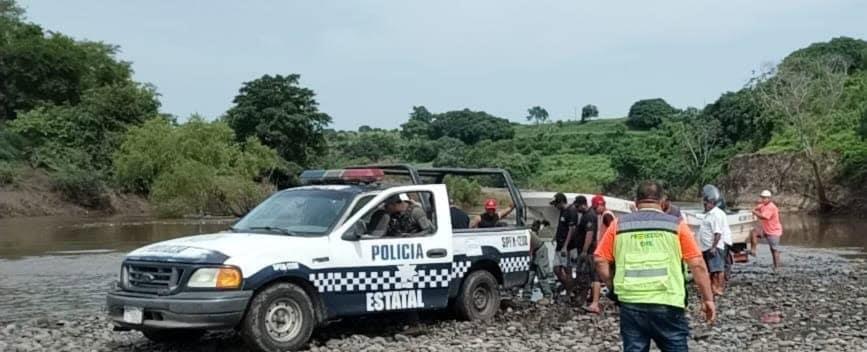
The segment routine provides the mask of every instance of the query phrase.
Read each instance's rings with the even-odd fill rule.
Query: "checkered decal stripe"
[[[462,278],[466,273],[472,264],[471,261],[459,261],[457,262],[453,262],[452,265],[451,279],[455,279]]]
[[[529,270],[530,256],[519,256],[517,257],[505,257],[501,258],[499,265],[500,268],[503,273],[520,272]]]
[[[319,292],[338,292],[371,291],[406,289],[447,288],[451,279],[450,269],[418,269],[410,282],[404,282],[402,278],[398,276],[398,271],[342,272],[314,273],[309,275],[309,279],[317,288]]]
[[[319,292],[343,292],[366,291],[376,291],[406,289],[447,288],[452,280],[463,278],[473,263],[468,260],[452,262],[450,269],[419,269],[409,272],[409,277],[401,277],[401,270],[379,271],[335,272],[323,272],[309,274],[309,279],[317,288]],[[499,266],[503,273],[529,271],[530,256],[518,256],[501,258]]]

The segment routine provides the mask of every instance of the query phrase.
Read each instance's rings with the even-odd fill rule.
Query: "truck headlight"
[[[220,268],[200,268],[195,271],[188,281],[187,286],[193,288],[239,289],[243,278],[242,277],[240,270],[233,267],[222,267]]]

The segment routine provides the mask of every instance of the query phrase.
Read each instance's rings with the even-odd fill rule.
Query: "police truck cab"
[[[479,229],[452,229],[449,201],[443,175],[462,174],[502,176],[517,207],[524,205],[507,172],[500,170],[420,169],[409,167],[370,167],[338,170],[309,170],[301,174],[303,186],[276,192],[232,226],[231,231],[179,238],[145,246],[129,253],[122,263],[119,282],[107,296],[108,314],[118,330],[138,330],[154,341],[194,340],[207,330],[238,329],[249,346],[262,351],[294,350],[305,346],[314,329],[336,319],[382,312],[453,309],[464,319],[490,319],[499,309],[499,289],[524,285],[529,267],[529,230],[524,226],[523,211],[519,208],[514,226]],[[397,175],[410,176],[410,185],[390,186],[382,182]],[[425,177],[435,183],[423,183]]]

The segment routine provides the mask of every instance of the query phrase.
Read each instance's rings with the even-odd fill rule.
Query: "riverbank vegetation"
[[[157,87],[133,80],[132,64],[117,58],[118,46],[73,38],[29,22],[13,0],[0,0],[0,175],[0,187],[13,187],[27,170],[37,169],[49,175],[51,187],[69,201],[91,209],[111,209],[109,192],[129,192],[148,198],[161,215],[242,214],[273,190],[297,184],[296,173],[305,168],[331,168],[370,163],[403,163],[458,167],[499,167],[509,169],[521,188],[578,192],[604,192],[624,196],[642,179],[663,179],[678,198],[693,200],[700,186],[725,177],[728,160],[737,154],[794,152],[803,154],[818,171],[826,167],[827,155],[840,156],[839,175],[830,180],[816,171],[813,184],[802,191],[815,197],[824,210],[842,206],[824,195],[826,184],[864,185],[867,174],[867,41],[840,37],[795,51],[778,64],[761,71],[741,90],[725,93],[706,107],[674,107],[661,98],[651,97],[634,102],[625,118],[609,118],[593,104],[585,104],[579,117],[551,117],[546,108],[528,103],[527,114],[506,119],[467,106],[447,111],[430,111],[422,105],[409,108],[407,121],[394,130],[362,126],[356,131],[330,130],[331,117],[318,109],[315,92],[300,85],[298,74],[263,75],[242,84],[231,108],[222,116],[193,116],[179,118],[161,110]],[[461,201],[477,201],[476,183],[460,184]]]

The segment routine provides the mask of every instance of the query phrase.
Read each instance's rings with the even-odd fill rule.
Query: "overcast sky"
[[[183,118],[197,112],[213,119],[226,111],[242,83],[265,74],[300,73],[302,84],[316,91],[321,110],[333,116],[335,129],[354,129],[363,124],[392,129],[407,119],[413,105],[424,105],[434,112],[466,108],[485,111],[515,121],[525,121],[527,107],[541,105],[556,119],[573,118],[575,109],[589,103],[597,105],[603,117],[623,117],[636,99],[661,97],[677,107],[705,106],[727,90],[738,90],[764,62],[777,61],[797,48],[839,36],[867,38],[867,0],[597,1],[229,1],[23,0],[28,19],[50,29],[81,38],[121,45],[121,59],[132,61],[136,79],[156,85],[165,111]]]

